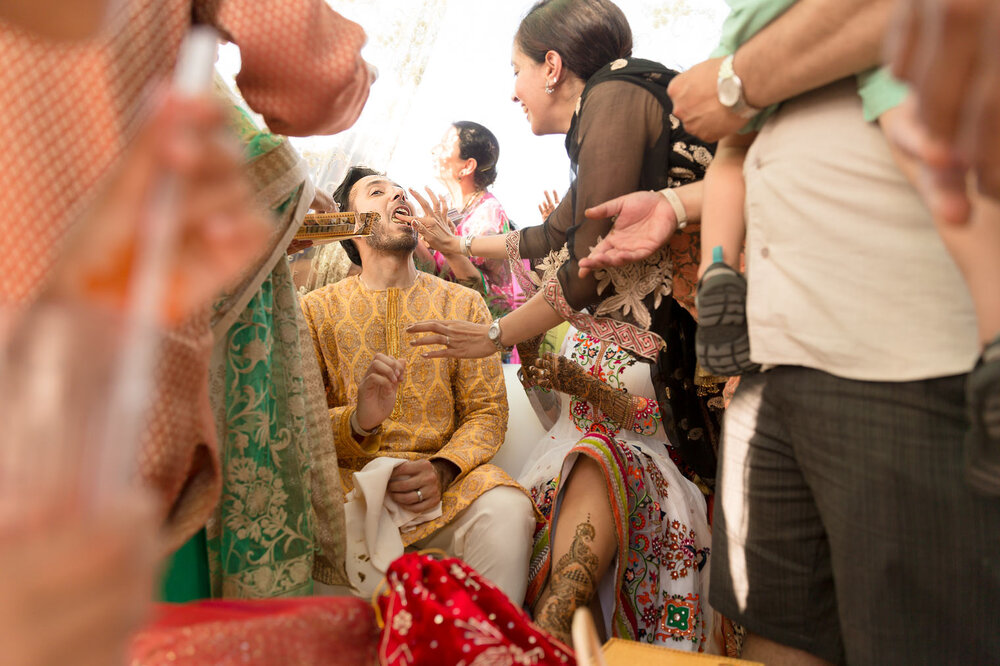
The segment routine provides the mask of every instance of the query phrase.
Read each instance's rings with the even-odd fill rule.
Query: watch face
[[[488,330],[488,336],[490,340],[495,342],[500,336],[500,328],[497,323],[493,323]]]
[[[741,87],[737,80],[733,77],[721,79],[718,83],[718,95],[720,103],[728,108],[732,108],[737,105],[740,100],[741,94]]]

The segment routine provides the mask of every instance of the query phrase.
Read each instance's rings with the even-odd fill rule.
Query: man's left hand
[[[719,68],[723,58],[713,58],[698,64],[674,78],[667,89],[673,103],[673,114],[682,121],[687,131],[706,141],[715,141],[737,132],[746,124],[746,120],[728,110],[719,102],[717,89]]]
[[[453,477],[450,470],[439,474],[438,469],[431,460],[416,460],[406,462],[396,467],[391,475],[388,487],[391,498],[401,506],[416,513],[421,513],[434,507],[441,501],[446,481],[449,485]],[[444,478],[445,474],[452,478]]]

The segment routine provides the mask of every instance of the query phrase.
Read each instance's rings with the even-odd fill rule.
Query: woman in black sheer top
[[[697,220],[701,209],[702,179],[715,147],[687,133],[675,117],[665,89],[676,73],[657,63],[631,58],[631,29],[619,8],[607,0],[541,0],[526,15],[515,37],[512,53],[515,82],[513,100],[520,104],[535,135],[564,133],[574,176],[568,194],[542,225],[499,236],[463,238],[449,234],[445,225],[417,228],[433,248],[446,252],[511,260],[512,269],[533,298],[494,325],[494,340],[486,327],[465,322],[427,322],[412,327],[410,333],[431,332],[413,343],[446,347],[429,352],[430,357],[482,357],[538,336],[564,320],[600,339],[615,343],[650,363],[671,442],[705,481],[714,477],[714,416],[701,398],[718,390],[697,375],[692,351],[695,319],[691,315],[699,256]],[[586,209],[635,190],[667,190],[674,202],[660,196],[660,204],[678,227],[669,243],[642,262],[580,275],[578,261],[612,229],[612,219],[588,219]],[[532,260],[536,273],[525,274],[520,258]],[[678,212],[690,221],[684,229]]]
[[[568,194],[542,225],[499,236],[455,237],[445,225],[416,225],[423,237],[438,251],[510,260],[513,271],[532,298],[490,327],[457,321],[423,322],[410,327],[414,344],[444,346],[427,352],[428,357],[483,357],[535,337],[567,320],[602,349],[618,348],[649,364],[664,434],[672,456],[684,472],[711,485],[715,470],[715,447],[721,386],[711,378],[698,377],[694,357],[693,297],[700,254],[697,223],[701,209],[702,180],[715,148],[687,133],[673,114],[666,88],[676,73],[654,62],[631,58],[632,33],[622,11],[608,0],[540,0],[526,15],[515,36],[512,58],[515,76],[514,101],[520,104],[535,135],[564,134],[574,176]],[[546,585],[530,598],[542,626],[562,636],[572,608],[590,601],[597,582],[630,544],[620,536],[626,527],[592,489],[604,476],[601,459],[591,465],[582,449],[570,471],[564,470],[559,524],[569,527],[555,531],[555,515],[551,516],[551,557],[544,566],[552,566]],[[637,190],[666,190],[649,204],[665,208],[675,228],[669,243],[640,262],[581,275],[578,261],[612,229],[612,219],[589,219],[586,209]],[[624,631],[627,636],[653,642],[639,623]],[[582,578],[568,570],[581,566],[593,585],[569,590]],[[589,479],[582,491],[573,489],[574,479]],[[530,259],[535,270],[528,274],[520,259]]]

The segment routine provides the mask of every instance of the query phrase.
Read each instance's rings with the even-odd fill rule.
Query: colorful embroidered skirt
[[[526,604],[533,606],[544,588],[550,567],[550,534],[553,518],[557,517],[561,478],[566,478],[577,456],[587,456],[602,468],[616,524],[618,557],[598,589],[604,615],[612,636],[698,652],[713,651],[713,615],[707,604],[708,562],[711,537],[708,529],[704,497],[695,485],[683,477],[671,461],[642,443],[624,442],[595,433],[587,433],[570,449],[559,476],[532,484],[529,491],[546,520],[536,531]]]

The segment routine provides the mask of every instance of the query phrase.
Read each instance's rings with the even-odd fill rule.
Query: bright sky
[[[326,156],[338,150],[348,154],[340,160],[354,161],[360,153],[389,158],[386,163],[371,163],[405,186],[443,188],[433,179],[430,153],[453,120],[471,120],[489,127],[498,137],[501,148],[498,179],[492,190],[518,225],[525,226],[540,223],[537,207],[544,189],[566,190],[570,174],[562,136],[534,137],[518,105],[511,102],[513,79],[510,57],[512,39],[521,18],[534,2],[527,0],[327,0],[334,9],[364,26],[370,38],[363,55],[381,71],[361,119],[348,134],[292,140],[294,145],[309,159],[321,186],[332,192],[340,172],[321,173],[317,168],[319,161],[330,162]],[[635,56],[657,60],[674,69],[684,69],[706,58],[718,41],[721,24],[728,10],[724,0],[617,0],[633,27]],[[231,78],[239,69],[239,55],[234,46],[223,48],[218,68]],[[426,64],[419,87],[414,79],[425,57]],[[365,161],[380,162],[382,158],[371,157]]]

